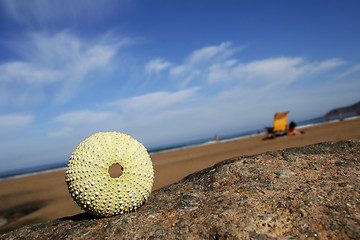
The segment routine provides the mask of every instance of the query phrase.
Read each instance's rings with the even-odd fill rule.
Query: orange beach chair
[[[267,127],[267,136],[263,139],[271,139],[278,136],[282,136],[286,134],[286,131],[287,119],[289,111],[285,111],[287,112],[283,112],[275,113],[274,117],[273,126],[271,127]]]
[[[286,130],[287,120],[288,115],[288,111],[285,112],[275,113],[274,118],[273,127],[272,131],[275,132],[280,132]]]

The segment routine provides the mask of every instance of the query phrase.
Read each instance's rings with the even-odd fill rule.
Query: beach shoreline
[[[227,136],[223,136],[222,138],[218,138],[217,140],[213,139],[206,139],[195,141],[191,144],[191,143],[187,144],[185,143],[177,145],[173,145],[166,147],[162,147],[164,148],[159,147],[152,149],[148,149],[149,154],[152,155],[185,149],[188,149],[200,147],[217,143],[225,143],[258,136],[266,134],[266,131],[260,132],[260,130],[254,131],[249,131],[237,134],[231,137]],[[14,170],[9,175],[5,174],[0,176],[0,181],[17,178],[25,177],[45,173],[57,171],[66,170],[66,165],[59,163],[51,164],[56,167],[48,166],[41,166],[37,167],[41,170],[35,171],[37,170],[27,172],[23,172]],[[329,123],[335,123],[339,121],[339,118],[335,118],[327,121],[323,120],[319,122],[307,123],[304,125],[299,125],[296,129],[302,129],[324,124]],[[359,117],[353,114],[351,114],[344,120],[351,120]],[[304,122],[312,122],[311,120],[303,121]]]
[[[233,157],[257,154],[269,151],[302,146],[328,141],[335,141],[356,139],[360,139],[360,118],[352,118],[341,121],[334,121],[302,128],[305,134],[297,136],[285,136],[269,140],[262,140],[263,135],[259,135],[201,145],[161,152],[151,154],[155,172],[155,177],[153,189],[154,190],[175,182],[190,174],[208,167],[210,167],[219,162]],[[67,190],[66,184],[64,180],[64,174],[65,168],[57,171],[52,171],[21,177],[7,179],[0,181],[0,199],[2,203],[0,207],[0,233],[8,231],[28,224],[37,223],[81,213],[82,211],[71,198]]]

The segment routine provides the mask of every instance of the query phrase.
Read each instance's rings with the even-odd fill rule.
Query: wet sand
[[[153,154],[151,156],[154,166],[155,173],[154,190],[166,185],[173,183],[194,172],[211,166],[223,160],[237,156],[251,155],[261,153],[268,151],[282,149],[292,147],[298,147],[326,141],[334,141],[356,139],[360,139],[360,118],[356,118],[347,120],[323,124],[302,129],[306,133],[298,136],[285,136],[269,140],[262,140],[263,135],[212,144]],[[77,214],[82,212],[69,195],[66,184],[64,180],[64,170],[30,176],[0,181],[0,233],[29,224],[43,222],[50,220]]]

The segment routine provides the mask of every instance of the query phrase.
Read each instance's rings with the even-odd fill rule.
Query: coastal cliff
[[[356,103],[349,106],[342,107],[331,110],[323,116],[323,118],[328,119],[332,117],[349,114],[358,113],[360,112],[360,101]]]
[[[29,225],[0,236],[0,239],[147,239],[311,239],[360,239],[360,141],[354,140],[331,143],[323,143],[296,148],[267,152],[262,154],[232,158],[190,175],[178,182],[164,187],[153,192],[147,202],[138,211],[109,218],[99,219],[85,213],[39,224]]]

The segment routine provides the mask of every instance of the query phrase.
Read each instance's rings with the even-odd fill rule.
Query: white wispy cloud
[[[354,66],[342,73],[337,76],[337,79],[341,79],[345,78],[354,73],[358,71],[360,71],[360,64]]]
[[[120,14],[118,13],[129,9],[134,5],[133,1],[123,1],[107,0],[105,5],[103,0],[85,1],[74,1],[68,0],[58,1],[36,0],[20,1],[22,0],[0,0],[0,5],[4,10],[4,14],[5,14],[15,21],[29,27],[44,27],[53,24],[58,25],[61,21],[64,25],[68,22],[77,23],[94,23],[107,19],[108,15],[115,14]]]
[[[155,146],[165,139],[168,139],[173,134],[180,134],[185,137],[192,128],[182,134],[181,124],[189,124],[201,115],[201,119],[206,118],[207,115],[203,114],[198,105],[192,106],[195,100],[199,98],[198,93],[200,88],[196,87],[173,92],[167,91],[154,92],[138,96],[117,100],[103,106],[107,108],[111,107],[112,111],[81,110],[64,113],[54,118],[53,125],[59,126],[48,132],[48,136],[53,138],[74,139],[81,139],[99,131],[119,131],[131,135],[140,141],[147,145]],[[154,138],[156,131],[159,135]]]
[[[1,3],[3,8],[7,10],[8,15],[16,21],[24,24],[28,24],[28,22],[43,22],[48,21],[56,17],[64,8],[59,2],[53,1],[55,2],[50,2],[42,0],[29,1],[23,2],[15,0],[14,1],[8,0],[3,0]]]
[[[336,58],[328,59],[321,61],[309,61],[301,57],[276,57],[256,60],[249,62],[244,62],[239,59],[235,58],[235,54],[244,47],[233,47],[231,42],[224,42],[219,45],[213,46],[209,46],[193,51],[184,61],[182,65],[174,65],[169,70],[169,76],[174,79],[178,87],[185,88],[191,84],[196,84],[205,83],[210,84],[227,83],[231,82],[257,88],[269,88],[281,85],[287,85],[300,78],[306,76],[311,76],[323,71],[328,71],[345,63],[342,59]]]
[[[145,67],[145,70],[148,75],[150,75],[154,73],[157,73],[171,66],[171,63],[169,62],[167,62],[160,58],[156,58],[148,62]]]
[[[162,91],[154,92],[146,94],[125,99],[121,99],[110,103],[110,105],[120,107],[122,111],[129,112],[134,112],[139,114],[153,112],[166,109],[180,103],[183,103],[188,101],[198,93],[199,87],[191,88],[174,92]]]
[[[85,81],[99,81],[91,76],[98,71],[104,74],[111,72],[113,68],[112,59],[117,53],[119,48],[133,43],[130,38],[123,38],[115,40],[111,38],[107,39],[101,38],[96,41],[86,41],[67,31],[62,31],[54,34],[38,33],[31,33],[25,38],[14,42],[12,47],[23,57],[22,61],[5,62],[0,65],[0,81],[3,85],[3,88],[13,96],[19,95],[19,85],[23,92],[27,89],[46,95],[47,99],[56,104],[66,103],[79,92]],[[49,95],[43,90],[49,86],[53,87],[55,94]],[[2,99],[3,102],[12,102],[8,99]],[[18,97],[25,97],[23,95]]]
[[[175,76],[179,75],[185,71],[185,66],[181,65],[171,68],[170,73],[170,74]]]
[[[55,82],[61,80],[62,74],[58,71],[54,69],[44,68],[35,64],[26,62],[11,62],[0,65],[0,73],[1,75],[0,82],[7,83],[15,82],[19,84],[25,83],[31,85],[43,85]]]
[[[54,118],[54,123],[60,124],[58,130],[52,130],[48,132],[48,136],[53,137],[67,137],[86,136],[96,132],[103,131],[113,131],[121,129],[124,124],[123,118],[115,112],[106,111],[84,110],[78,110],[80,111],[75,111],[64,113]]]
[[[96,111],[86,110],[82,110],[80,111],[75,111],[62,114],[58,116],[55,120],[70,126],[75,126],[93,124],[98,124],[105,123],[113,119],[119,120],[119,116],[115,113],[114,112]]]
[[[236,85],[250,90],[259,89],[272,88],[280,85],[284,86],[292,82],[301,75],[304,71],[303,67],[306,66],[302,58],[287,58],[282,57],[278,58],[273,58],[254,61],[247,63],[241,63],[235,64],[235,61],[216,64],[209,67],[209,71],[206,79],[209,84],[220,84],[228,82],[232,82]]]
[[[322,72],[328,71],[345,63],[343,60],[337,58],[325,60],[320,62],[316,61],[310,62],[300,57],[290,58],[281,57],[277,58],[272,58],[254,61],[246,63],[238,63],[232,62],[232,64],[221,63],[210,66],[208,75],[207,76],[207,82],[211,85],[217,86],[226,83],[231,83],[232,87],[221,92],[220,95],[223,96],[238,98],[240,93],[245,94],[249,91],[256,96],[260,96],[264,94],[271,94],[273,92],[283,91],[292,83],[306,80],[315,76]]]
[[[331,69],[335,67],[337,67],[341,65],[345,64],[345,61],[339,58],[331,58],[333,59],[328,59],[324,61],[312,63],[310,69],[314,71],[319,71]]]
[[[198,73],[207,73],[209,66],[226,61],[237,52],[244,48],[242,47],[232,47],[232,42],[224,42],[219,45],[211,46],[207,46],[200,49],[194,51],[184,60],[183,64],[174,66],[171,68],[169,73],[171,77],[177,79],[181,88],[187,87],[194,79],[198,79],[202,80],[204,75],[200,77]]]
[[[235,52],[239,50],[235,48],[231,48],[232,43],[230,42],[224,42],[217,46],[208,46],[194,51],[185,61],[191,64],[202,63],[209,61],[211,61],[215,58],[222,60],[227,58],[235,53]]]

